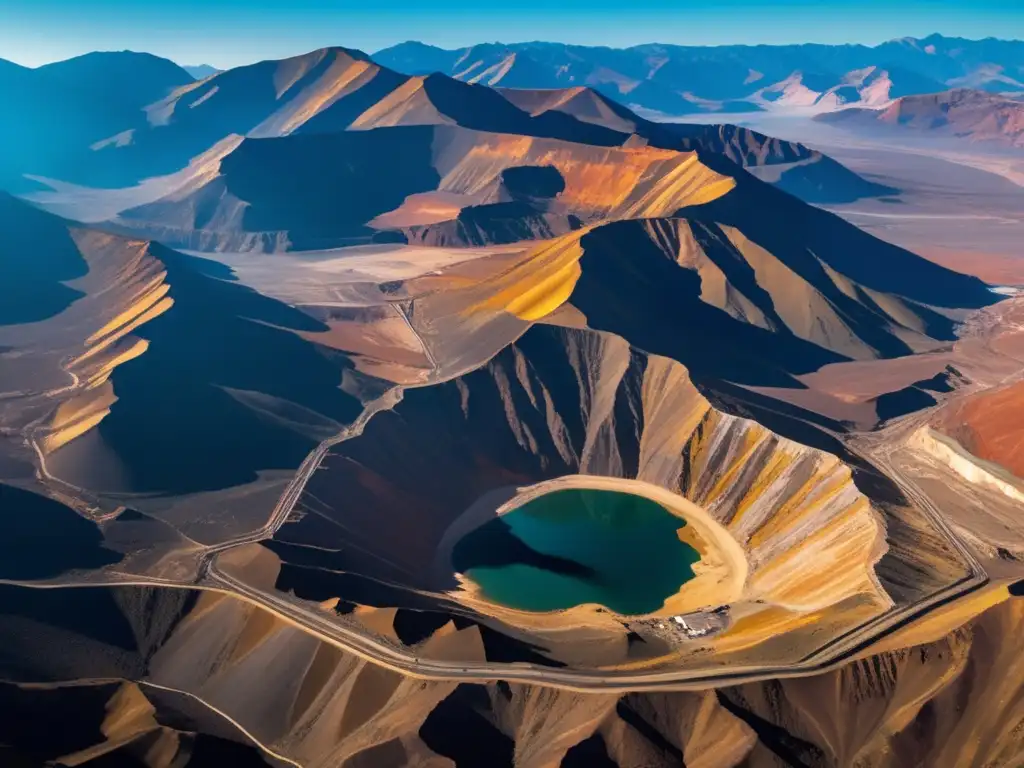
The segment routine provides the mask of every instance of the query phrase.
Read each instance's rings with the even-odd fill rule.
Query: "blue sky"
[[[976,38],[989,36],[1024,39],[1024,0],[777,0],[773,2],[752,0],[561,0],[205,0],[0,0],[0,57],[33,66],[95,50],[144,50],[188,64],[207,63],[224,67],[292,55],[328,45],[343,45],[371,52],[410,38],[450,48],[481,42],[539,40],[618,46],[655,42],[700,45],[808,42],[873,44],[901,36],[923,37],[933,32]]]

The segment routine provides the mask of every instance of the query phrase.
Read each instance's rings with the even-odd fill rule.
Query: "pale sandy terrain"
[[[125,210],[149,203],[172,194],[183,194],[208,182],[218,174],[219,162],[241,143],[243,136],[233,135],[225,138],[191,160],[185,168],[171,175],[147,178],[134,187],[118,189],[104,189],[81,186],[58,180],[38,177],[29,177],[49,187],[51,191],[28,193],[24,198],[55,214],[85,223],[95,223],[109,221]]]
[[[982,459],[1001,465],[1019,478],[1024,478],[1024,409],[1020,403],[1024,393],[1024,384],[1016,383],[1002,389],[969,400],[961,404],[959,408],[946,415],[946,428],[973,454]]]
[[[886,360],[856,361],[831,364],[801,378],[802,382],[814,390],[828,393],[848,403],[858,403],[912,385],[917,382],[931,378],[942,372],[957,359],[949,350]]]
[[[527,248],[520,244],[479,248],[447,248],[411,245],[381,244],[353,246],[323,251],[303,251],[279,254],[233,253],[229,252],[209,253],[191,252],[196,256],[215,260],[231,268],[240,280],[263,293],[294,305],[349,306],[380,302],[380,292],[375,286],[391,281],[402,282],[450,271],[464,263],[503,254],[519,254]]]
[[[994,286],[1013,286],[1024,285],[1024,258],[1011,247],[1004,253],[964,250],[943,246],[914,245],[915,251],[926,258],[950,269],[976,276]]]
[[[1021,252],[1019,244],[1024,241],[1024,221],[1020,214],[1024,201],[1024,188],[1020,183],[1022,177],[1011,172],[1011,161],[1024,167],[1024,157],[1017,160],[938,150],[917,154],[883,146],[876,149],[834,150],[842,162],[864,174],[886,182],[902,190],[897,203],[863,202],[833,209],[839,214],[876,235],[919,253],[943,265],[981,277],[994,284],[1015,284],[1021,281]]]

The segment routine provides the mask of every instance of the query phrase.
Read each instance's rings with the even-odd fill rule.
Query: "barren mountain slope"
[[[466,245],[534,239],[536,235],[513,228],[503,235],[502,223],[546,215],[557,222],[555,235],[599,219],[666,215],[689,203],[701,202],[723,193],[735,182],[729,177],[709,170],[695,154],[650,148],[604,147],[539,138],[472,131],[455,126],[412,126],[246,141],[220,161],[220,173],[197,188],[193,185],[160,201],[123,213],[119,222],[161,240],[208,250],[301,250],[380,240],[373,233],[399,229],[383,241],[410,240],[440,245]],[[462,214],[479,218],[480,233],[427,235],[421,227],[450,220],[453,228]],[[437,211],[431,219],[422,218],[424,207]]]
[[[28,395],[40,418],[21,424],[51,480],[89,500],[91,516],[126,504],[200,544],[215,545],[259,530],[288,479],[320,441],[346,433],[369,401],[395,383],[436,384],[408,391],[394,410],[376,414],[330,454],[358,460],[329,458],[307,490],[318,516],[301,516],[277,536],[294,566],[295,544],[315,520],[346,514],[356,487],[370,494],[356,509],[377,510],[372,520],[345,524],[370,559],[327,568],[398,583],[394,572],[378,573],[379,563],[418,557],[398,569],[428,577],[431,583],[403,585],[435,592],[450,588],[451,572],[431,571],[446,530],[478,496],[499,487],[578,473],[639,479],[680,494],[732,527],[754,569],[735,616],[779,606],[764,626],[789,627],[792,615],[844,605],[844,616],[854,621],[890,605],[889,580],[900,594],[952,577],[924,534],[910,555],[920,576],[911,586],[899,574],[907,554],[899,525],[883,544],[871,508],[841,461],[806,445],[842,455],[840,422],[739,389],[737,383],[799,387],[793,376],[848,357],[888,357],[949,338],[955,324],[929,307],[987,301],[975,283],[892,248],[885,276],[840,251],[812,257],[806,246],[780,244],[777,254],[755,245],[734,228],[704,221],[713,202],[691,207],[693,219],[647,219],[587,227],[549,242],[484,258],[445,272],[360,287],[348,301],[397,309],[424,360],[392,358],[398,339],[367,313],[364,323],[376,332],[354,345],[327,307],[300,311],[243,286],[222,266],[156,246],[81,229],[11,201],[30,229],[73,238],[81,297],[34,329],[20,324],[4,343],[43,344],[54,356],[23,358],[61,381],[60,372],[73,376],[50,413]],[[571,146],[523,138],[565,169],[572,204],[613,213],[649,204],[654,214],[668,201],[770,188],[751,178],[732,191],[694,156],[649,149],[680,165],[629,200],[589,200]],[[444,176],[467,190],[493,185],[495,168],[487,159],[508,137],[495,137],[470,164],[460,145],[431,142],[449,167]],[[813,525],[814,544],[851,563],[805,595],[790,548]],[[386,530],[410,537],[392,548],[373,522],[394,502]],[[401,477],[392,477],[398,448],[422,463],[422,477],[405,464]],[[561,307],[561,320],[575,329],[529,327]],[[201,512],[215,497],[233,513],[213,520]],[[458,444],[438,452],[439,417]],[[657,324],[637,322],[638,300],[661,318]],[[706,478],[734,475],[735,498]],[[726,640],[725,649],[763,642],[763,627],[747,641]],[[363,466],[377,479],[368,485],[345,472]],[[800,522],[786,523],[775,505],[780,498]],[[343,507],[334,509],[338,479],[345,490]],[[399,129],[377,130],[344,137],[386,136]],[[349,593],[340,591],[301,595],[321,600]],[[895,554],[875,573],[887,545]],[[493,441],[508,428],[507,450]],[[807,206],[780,192],[771,193],[795,206]],[[314,525],[318,548],[328,533]],[[254,142],[263,146],[313,137]],[[465,479],[436,488],[438,478]],[[806,641],[791,639],[777,654]],[[422,366],[426,378],[405,378]],[[830,632],[845,625],[837,613]],[[658,398],[675,398],[669,411]]]
[[[93,146],[91,161],[96,178],[110,184],[118,180],[101,176],[113,163],[122,166],[123,184],[142,177],[177,172],[190,160],[231,135],[266,138],[302,133],[327,133],[389,125],[456,124],[478,129],[583,140],[612,147],[628,138],[609,129],[576,121],[563,114],[534,118],[508,104],[491,89],[462,83],[442,75],[410,78],[377,65],[359,51],[329,47],[287,60],[267,61],[226,71],[176,89],[168,97],[146,106],[147,124],[127,130]]]
[[[108,682],[21,686],[8,683],[0,684],[0,698],[7,716],[0,728],[0,759],[13,768],[55,764],[80,766],[143,765],[153,768],[219,768],[225,765],[253,768],[271,765],[264,753],[224,718],[184,695],[171,693],[135,683],[112,680]]]
[[[559,104],[530,108],[535,96],[497,91],[477,81],[465,82],[438,73],[409,77],[377,65],[359,51],[330,47],[281,61],[267,61],[222,72],[175,89],[164,98],[161,89],[124,88],[131,100],[131,115],[104,114],[105,135],[91,135],[68,148],[70,155],[59,164],[33,168],[30,162],[22,171],[86,184],[119,187],[131,185],[145,178],[176,173],[215,146],[234,137],[270,138],[298,133],[322,133],[403,125],[460,125],[471,129],[580,142],[598,146],[617,146],[633,141],[633,133],[659,148],[678,150],[701,149],[725,153],[745,166],[773,166],[772,182],[815,201],[840,202],[893,191],[867,182],[819,154],[797,144],[785,144],[743,129],[671,126],[659,127],[589,89],[575,89]],[[88,57],[77,65],[77,60],[53,66],[68,82],[77,69],[96,69]],[[152,103],[137,101],[145,93],[155,94]],[[806,176],[815,182],[795,184]]]
[[[755,219],[782,232],[777,219],[770,225],[767,210],[777,205],[808,221],[813,215],[785,195],[770,195],[770,186],[752,182],[736,164],[714,151],[679,152],[647,146],[605,147],[547,139],[470,131],[454,126],[416,126],[245,141],[224,157],[211,156],[203,175],[156,202],[123,212],[117,224],[171,244],[204,250],[303,250],[372,241],[405,241],[436,245],[476,245],[548,238],[599,220],[664,216],[723,195],[727,185],[742,182],[745,213],[730,214],[741,229]],[[834,229],[817,249],[843,248],[843,241],[861,234],[836,219],[813,219],[814,230]],[[805,167],[795,160],[794,170],[781,173],[784,177]]]
[[[312,121],[342,131],[357,115],[401,84],[405,78],[370,62],[359,52],[341,48],[330,48],[279,61],[266,61],[230,70],[184,85],[146,107],[144,124],[123,126],[122,132],[94,145],[90,154],[86,183],[101,183],[107,186],[127,186],[143,178],[177,172],[195,157],[231,135],[277,136],[287,134]]]
[[[63,177],[76,175],[87,160],[89,145],[137,125],[145,119],[142,109],[146,104],[164,97],[171,88],[191,82],[191,76],[171,62],[151,55],[122,52],[88,55],[34,69],[25,68],[0,59],[0,89],[2,93],[4,120],[0,128],[0,137],[4,150],[0,155],[0,189],[20,192],[35,188],[22,174]]]
[[[0,264],[13,271],[20,302],[4,302],[8,313],[0,319],[1,415],[6,433],[5,454],[39,461],[41,474],[91,515],[101,515],[124,504],[149,513],[194,538],[207,543],[262,526],[292,474],[319,442],[339,431],[361,414],[364,376],[355,371],[349,358],[319,343],[328,327],[314,317],[238,283],[228,268],[142,241],[128,240],[70,224],[12,199],[1,200],[8,238],[0,249]],[[215,520],[199,513],[205,494],[215,494],[223,514]],[[26,258],[42,246],[50,261]]]
[[[636,135],[655,148],[686,151],[697,150],[723,155],[745,168],[771,168],[764,178],[810,202],[848,202],[862,197],[893,194],[896,190],[866,181],[825,156],[798,143],[781,141],[745,128],[728,125],[695,125],[650,122],[596,91],[585,87],[539,90],[504,88],[494,89],[518,110],[510,110],[493,96],[495,92],[474,79],[468,84],[436,74],[414,78],[354,122],[352,128],[424,124],[456,124],[480,130],[555,138],[597,145],[620,144],[636,141],[630,137]]]
[[[620,333],[648,351],[668,354],[688,364],[697,375],[707,373],[735,382],[755,382],[773,368],[794,372],[818,369],[827,359],[892,357],[934,347],[953,338],[955,322],[941,312],[941,307],[983,306],[993,301],[982,285],[951,272],[940,271],[910,253],[865,240],[856,260],[852,250],[838,247],[841,235],[822,248],[812,226],[804,230],[807,239],[775,237],[755,221],[746,222],[750,208],[739,202],[732,207],[724,200],[684,209],[680,218],[613,223],[599,227],[580,237],[582,275],[571,299],[594,327]],[[641,295],[661,320],[657,328],[631,317],[626,296]],[[736,352],[706,345],[719,334],[736,340]],[[708,329],[707,342],[669,329],[694,326]],[[873,259],[892,261],[888,275],[867,265]],[[822,223],[826,232],[840,223],[830,217]],[[699,302],[683,303],[683,296],[699,298]],[[732,211],[743,212],[740,220],[733,219]],[[742,187],[728,194],[740,196]]]
[[[692,384],[684,367],[665,358],[642,355],[615,336],[590,331],[536,326],[481,369],[448,383],[406,391],[399,405],[372,418],[361,435],[332,448],[301,498],[293,521],[281,528],[270,545],[293,567],[316,569],[296,590],[300,597],[317,601],[332,598],[332,574],[356,573],[406,589],[436,592],[458,588],[445,554],[473,522],[461,519],[478,499],[501,488],[526,485],[572,474],[639,479],[688,498],[721,522],[743,546],[751,563],[744,596],[730,606],[737,616],[762,611],[775,604],[797,613],[864,601],[883,607],[889,600],[876,584],[873,568],[885,545],[869,504],[852,483],[849,468],[833,456],[784,439],[753,422],[716,409]],[[562,618],[549,616],[537,622],[497,612],[510,629],[522,621],[553,646],[555,659],[586,658],[592,652],[583,639],[565,647],[557,637]],[[790,573],[788,563],[807,562],[790,550],[802,539],[816,552],[813,562],[847,562],[843,568],[815,575]],[[568,611],[564,623],[591,622],[583,613]],[[486,615],[497,609],[466,598],[467,603]],[[400,464],[392,459],[398,452],[411,458]],[[760,607],[744,604],[756,594]]]
[[[867,181],[828,157],[801,144],[772,138],[747,128],[728,124],[702,125],[673,122],[652,122],[642,118],[592,88],[577,87],[541,90],[499,88],[499,92],[515,105],[533,115],[557,112],[570,115],[579,120],[640,136],[652,145],[666,149],[697,150],[724,156],[762,178],[806,201],[817,203],[839,203],[897,193],[895,189]]]
[[[83,92],[101,100],[112,98],[136,110],[165,97],[173,89],[190,84],[195,79],[180,66],[168,60],[151,54],[122,51],[118,52],[95,52],[40,66],[35,70],[41,82],[59,83],[70,91]]]
[[[3,741],[30,759],[84,753],[96,745],[96,758],[108,750],[151,757],[190,754],[194,767],[259,764],[240,728],[262,745],[268,764],[285,759],[304,766],[521,765],[656,767],[686,764],[708,768],[763,767],[796,764],[825,768],[859,765],[1015,766],[1020,762],[1022,743],[1016,729],[1020,683],[1015,638],[1022,620],[1022,607],[1002,590],[977,609],[981,614],[901,648],[867,650],[864,659],[823,675],[697,692],[614,694],[585,694],[503,682],[469,685],[402,679],[317,640],[249,604],[219,595],[133,587],[54,590],[51,595],[6,586],[0,630],[6,652],[1,666],[9,683],[0,690],[12,716],[25,715],[28,721],[23,728],[7,727]],[[75,654],[71,665],[56,664],[59,654],[49,655],[45,664],[27,663],[26,629],[38,647],[70,642],[93,652]],[[72,622],[76,604],[120,627],[120,635],[97,634],[96,627]],[[40,725],[64,712],[75,715],[44,731]],[[110,682],[81,687],[79,678],[109,678]],[[245,695],[258,679],[260,696]]]
[[[966,89],[955,89],[939,93],[904,97],[881,109],[849,109],[830,114],[816,116],[817,120],[851,130],[888,131],[890,135],[897,135],[901,130],[913,131],[928,136],[961,138],[970,141],[1016,148],[1024,147],[1024,102],[1012,100],[981,91]]]
[[[600,328],[644,340],[638,346],[661,355],[691,347],[680,359],[698,374],[717,360],[717,374],[735,381],[754,381],[758,370],[774,367],[804,374],[838,359],[904,355],[950,341],[962,310],[992,304],[996,297],[979,281],[954,273],[867,235],[833,215],[806,204],[751,177],[720,155],[676,152],[651,148],[602,148],[560,141],[474,132],[456,127],[422,126],[245,142],[220,162],[221,173],[200,186],[124,214],[122,222],[149,235],[209,249],[298,249],[383,238],[454,247],[561,237],[549,246],[536,246],[537,256],[570,269],[586,253],[583,283],[574,303]],[[671,330],[673,322],[714,324],[743,322],[749,340],[733,360],[721,351],[699,353],[701,343],[716,344],[714,333],[694,337]],[[666,321],[678,314],[679,321],[651,324],[630,313],[638,295]],[[699,296],[702,301],[681,303],[683,296]],[[760,335],[764,355],[752,340]],[[686,221],[651,221],[677,216]]]

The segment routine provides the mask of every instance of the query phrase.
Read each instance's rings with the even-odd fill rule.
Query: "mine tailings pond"
[[[661,609],[666,599],[694,576],[692,565],[701,558],[696,549],[679,539],[678,530],[687,523],[650,499],[630,493],[590,489],[563,489],[544,494],[470,532],[456,543],[451,556],[454,569],[478,585],[485,599],[511,608],[540,612],[565,609],[584,604],[598,604],[622,615],[647,614]]]

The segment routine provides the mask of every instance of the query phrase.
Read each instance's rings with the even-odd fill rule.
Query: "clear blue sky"
[[[539,40],[620,46],[651,42],[703,45],[738,43],[843,42],[875,43],[901,36],[923,37],[933,32],[968,37],[1024,38],[1024,0],[739,0],[364,0],[0,0],[0,57],[33,66],[95,50],[144,50],[188,64],[207,63],[224,67],[292,55],[328,45],[343,45],[371,52],[410,38],[450,48],[481,42]]]

